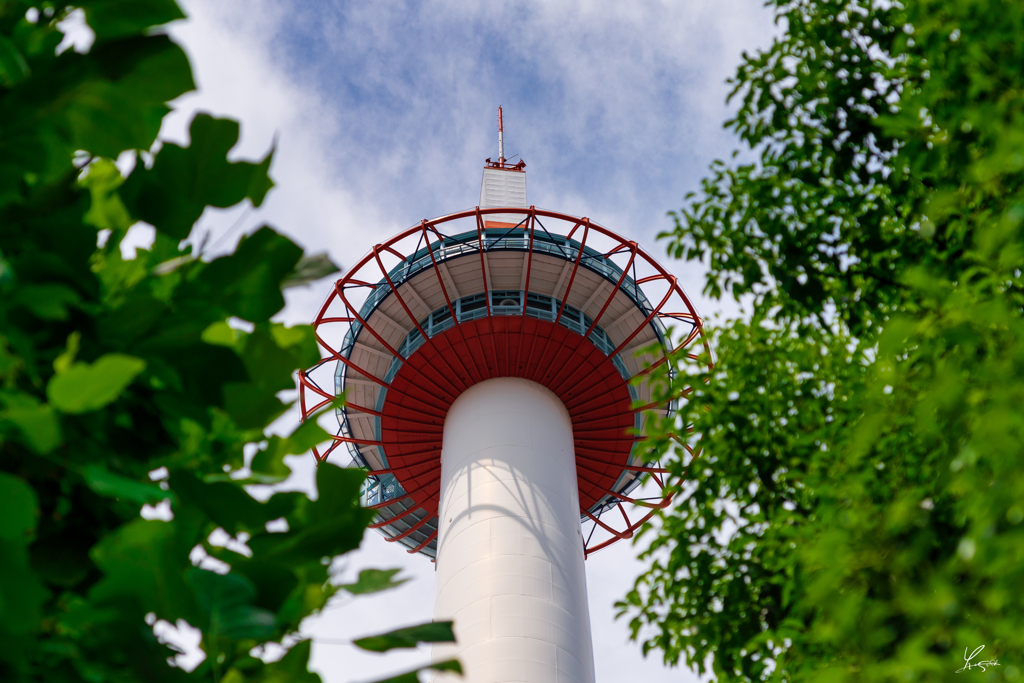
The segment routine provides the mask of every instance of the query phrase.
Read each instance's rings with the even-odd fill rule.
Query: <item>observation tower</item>
[[[334,284],[314,323],[324,360],[299,376],[303,420],[345,393],[334,442],[325,450],[313,450],[317,460],[350,460],[369,471],[362,503],[378,512],[375,528],[389,541],[437,562],[435,619],[454,619],[457,644],[435,647],[434,658],[460,657],[468,682],[593,683],[595,679],[584,564],[589,555],[633,533],[670,499],[661,466],[641,459],[647,419],[674,410],[676,400],[648,374],[674,351],[695,356],[704,341],[701,320],[674,277],[634,243],[591,220],[537,208],[527,202],[525,162],[511,163],[504,157],[501,112],[499,108],[499,153],[484,164],[479,206],[417,224],[374,248]]]

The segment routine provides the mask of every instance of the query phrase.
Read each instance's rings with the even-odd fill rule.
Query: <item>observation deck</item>
[[[435,621],[454,621],[456,642],[434,646],[434,662],[459,658],[468,681],[488,683],[513,679],[543,683],[594,683],[595,671],[584,562],[591,553],[628,537],[672,499],[664,468],[647,458],[646,436],[651,420],[664,415],[676,429],[678,403],[690,393],[673,388],[674,359],[708,350],[700,319],[675,278],[635,244],[590,220],[527,205],[525,162],[510,164],[504,156],[502,110],[498,109],[498,162],[485,162],[478,207],[423,222],[378,245],[336,282],[313,323],[323,360],[299,375],[301,416],[326,421],[334,408],[338,427],[327,450],[312,449],[318,461],[339,457],[367,471],[361,502],[378,514],[372,526],[389,541],[436,560]],[[682,436],[677,446],[694,454]]]
[[[521,377],[544,385],[562,400],[572,419],[585,554],[627,537],[670,499],[663,490],[656,496],[631,497],[648,480],[664,490],[663,468],[640,460],[646,423],[654,412],[664,415],[676,409],[664,386],[655,387],[648,374],[670,354],[704,342],[700,319],[674,277],[636,245],[592,221],[534,207],[477,208],[425,221],[376,246],[336,283],[313,324],[325,355],[320,364],[300,374],[300,399],[304,420],[344,393],[346,405],[337,411],[338,427],[330,448],[313,451],[318,461],[339,456],[339,449],[370,473],[363,490],[363,503],[379,512],[373,528],[413,552],[435,557],[442,431],[448,407],[469,386],[496,377]]]

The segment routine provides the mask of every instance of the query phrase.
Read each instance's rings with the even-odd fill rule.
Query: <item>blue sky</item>
[[[723,69],[715,68],[706,57],[724,52],[728,37],[715,29],[681,38],[674,30],[654,32],[645,24],[673,20],[679,13],[660,6],[645,12],[624,13],[612,22],[595,8],[542,9],[525,4],[496,4],[497,12],[472,11],[433,3],[387,3],[370,11],[347,5],[324,4],[292,14],[274,33],[275,54],[288,72],[339,105],[337,146],[347,159],[339,169],[343,183],[408,207],[418,216],[449,209],[437,201],[438,196],[474,197],[481,156],[493,154],[495,106],[500,103],[508,114],[508,154],[521,153],[528,162],[535,198],[546,203],[571,197],[572,209],[620,213],[626,203],[643,211],[633,219],[637,228],[653,231],[686,186],[692,186],[716,144],[726,142],[713,115],[705,126],[691,123],[720,108],[706,99]],[[452,173],[424,176],[420,170],[442,166]]]
[[[477,204],[483,158],[496,156],[496,107],[504,106],[507,154],[519,153],[527,164],[529,200],[538,206],[594,219],[663,257],[654,235],[672,226],[665,212],[680,207],[715,158],[727,158],[737,143],[720,125],[728,118],[726,78],[733,73],[742,52],[768,44],[776,28],[758,0],[631,1],[567,0],[472,3],[441,0],[354,2],[263,0],[184,1],[190,20],[173,25],[172,34],[190,54],[200,91],[180,98],[162,133],[166,140],[184,140],[188,121],[197,109],[240,119],[243,138],[233,154],[241,158],[259,157],[277,140],[272,174],[278,184],[260,210],[207,211],[198,228],[212,233],[219,249],[229,248],[239,235],[268,222],[311,251],[328,251],[341,266],[353,264],[374,244],[415,223]],[[403,567],[413,580],[399,590],[334,606],[304,627],[314,637],[340,640],[432,618],[433,566],[371,534],[346,561],[350,574],[364,567]],[[664,669],[655,656],[644,661],[637,645],[627,643],[627,624],[613,621],[612,602],[623,596],[640,569],[634,547],[621,543],[587,561],[598,683],[638,680],[653,683],[694,679],[683,671]],[[380,657],[343,645],[325,644],[314,647],[314,663],[327,683],[370,680],[429,659],[427,650]],[[702,268],[664,259],[706,318],[723,309],[701,297]],[[284,320],[309,323],[327,290],[315,287],[290,294]],[[294,459],[296,487],[307,486],[313,472],[309,459]]]

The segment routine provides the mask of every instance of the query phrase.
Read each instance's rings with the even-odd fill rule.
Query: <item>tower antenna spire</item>
[[[503,142],[503,116],[502,107],[499,105],[498,112],[498,141],[499,163],[503,165],[505,161]]]

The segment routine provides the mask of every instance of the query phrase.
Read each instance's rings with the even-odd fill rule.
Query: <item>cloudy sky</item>
[[[476,3],[441,0],[363,2],[279,0],[185,0],[190,19],[172,26],[172,35],[190,54],[199,90],[180,99],[162,134],[166,139],[184,141],[188,121],[197,109],[240,119],[243,138],[233,154],[239,158],[259,157],[277,141],[272,173],[277,185],[260,210],[209,211],[198,226],[211,232],[217,249],[229,249],[240,235],[268,222],[311,252],[326,251],[342,266],[354,263],[375,244],[416,222],[476,205],[483,158],[496,156],[496,107],[505,107],[505,154],[526,160],[530,204],[589,217],[661,255],[655,236],[672,225],[665,212],[681,206],[684,194],[696,188],[710,161],[728,156],[737,142],[720,127],[728,117],[726,80],[744,52],[767,44],[773,33],[772,17],[757,0],[515,1]],[[411,580],[399,590],[332,605],[304,628],[315,639],[313,664],[327,683],[368,681],[427,661],[428,650],[377,656],[344,644],[353,637],[431,619],[433,600],[433,565],[371,534],[346,561],[350,574],[367,567],[402,567]],[[628,643],[626,623],[614,621],[612,603],[624,595],[643,566],[635,560],[636,548],[622,543],[591,557],[587,565],[598,683],[695,681],[691,673],[664,668],[655,654],[644,660],[638,645]],[[665,260],[706,318],[721,308],[701,297],[702,275],[699,265]],[[322,286],[291,294],[285,320],[308,323],[327,292]],[[299,486],[312,477],[311,461],[299,457],[292,462]]]

